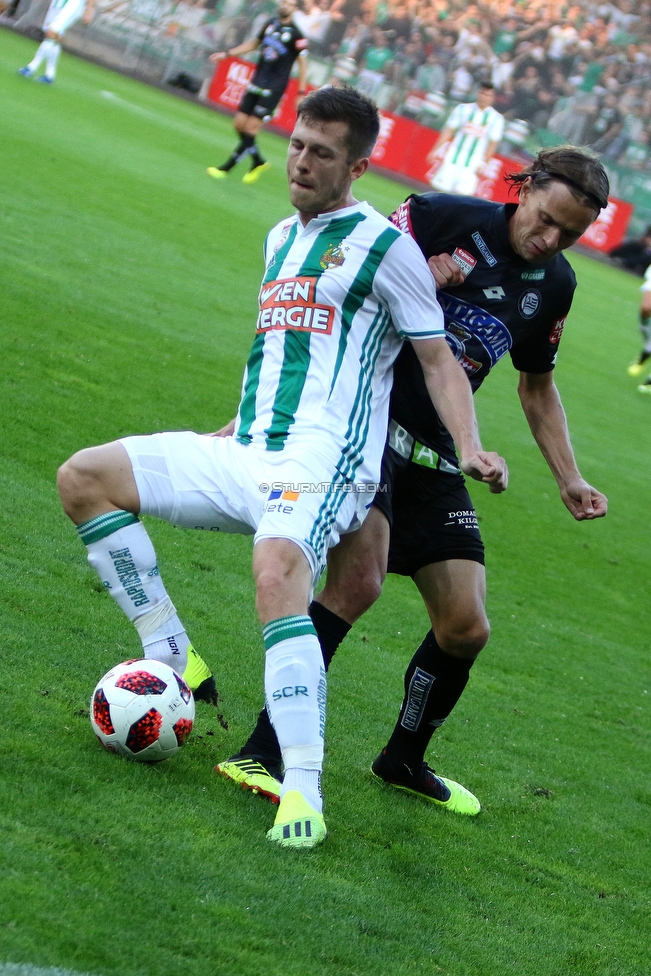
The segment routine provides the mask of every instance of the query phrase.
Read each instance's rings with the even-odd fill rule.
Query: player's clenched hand
[[[487,484],[491,493],[500,493],[507,489],[508,483],[508,467],[504,459],[495,452],[480,451],[461,460],[461,470],[468,476]]]
[[[428,265],[435,279],[437,288],[453,287],[462,284],[465,279],[465,275],[454,259],[447,253],[432,256],[428,260]]]
[[[218,63],[226,57],[227,55],[225,51],[221,51],[219,52],[214,52],[209,56],[209,60],[213,63]]]
[[[561,499],[576,520],[589,520],[606,516],[608,507],[608,501],[605,495],[597,490],[582,479],[577,479],[560,488]]]

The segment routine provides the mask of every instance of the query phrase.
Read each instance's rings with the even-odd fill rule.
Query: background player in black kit
[[[425,601],[432,625],[405,674],[405,698],[393,734],[372,767],[379,779],[457,812],[472,815],[480,811],[478,799],[458,784],[436,775],[423,759],[431,736],[449,715],[466,686],[473,662],[488,640],[483,548],[474,511],[448,433],[426,401],[424,377],[407,342],[395,366],[389,442],[383,463],[391,495],[379,493],[361,530],[345,538],[329,555],[327,585],[310,609],[327,665],[346,632],[379,595],[387,563],[389,572],[412,576]],[[528,168],[511,178],[519,203],[505,206],[474,198],[432,193],[409,198],[393,215],[394,222],[417,240],[436,279],[449,342],[475,390],[507,351],[519,373],[518,392],[529,426],[557,482],[563,502],[577,521],[605,516],[608,500],[581,477],[573,454],[562,404],[553,377],[558,346],[576,285],[574,273],[560,251],[575,243],[607,203],[608,179],[598,159],[570,145],[542,151]],[[279,775],[271,728],[263,711],[253,734],[238,755],[216,767],[226,775],[273,798],[276,787],[268,773]]]
[[[209,57],[215,64],[227,56],[239,56],[260,49],[258,65],[234,118],[234,128],[240,137],[240,141],[227,161],[219,167],[209,167],[206,172],[215,179],[223,179],[234,166],[249,154],[251,158],[251,169],[243,178],[243,183],[254,183],[270,165],[261,155],[254,139],[264,123],[270,119],[284,92],[295,60],[299,58],[299,96],[305,95],[308,43],[292,20],[297,0],[281,0],[278,7],[278,15],[265,23],[256,37],[239,45],[228,51],[216,52]]]

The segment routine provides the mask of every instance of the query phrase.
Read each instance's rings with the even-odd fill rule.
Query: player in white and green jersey
[[[357,204],[315,217],[304,226],[298,214],[271,230],[265,245],[266,271],[261,289],[257,331],[245,376],[236,427],[237,440],[275,451],[313,446],[317,437],[321,449],[335,464],[343,477],[356,482],[378,482],[380,457],[386,437],[385,419],[391,385],[390,367],[405,335],[414,338],[442,335],[442,317],[433,305],[427,267],[419,259],[412,241],[365,203]]]
[[[491,82],[480,86],[476,102],[457,105],[450,115],[430,155],[431,161],[438,160],[443,153],[442,162],[430,178],[431,184],[437,191],[473,195],[477,188],[482,169],[493,156],[504,132],[504,117],[493,108],[494,90]]]
[[[152,545],[138,514],[156,515],[178,526],[255,534],[253,562],[257,609],[264,633],[266,702],[282,751],[285,774],[279,809],[268,838],[282,846],[311,847],[326,838],[320,783],[324,742],[326,679],[318,637],[306,610],[329,546],[361,524],[372,498],[359,489],[377,475],[386,432],[391,368],[403,335],[412,338],[434,402],[456,442],[463,470],[499,491],[505,486],[506,470],[499,456],[483,452],[477,434],[470,386],[445,341],[433,280],[418,248],[371,208],[353,200],[351,183],[365,172],[380,123],[374,104],[354,90],[329,88],[314,93],[303,101],[288,153],[289,196],[299,213],[269,235],[256,336],[249,360],[234,436],[215,437],[184,431],[132,437],[77,453],[62,468],[58,479],[63,502],[104,585],[138,630],[147,657],[165,661],[183,673],[189,640],[160,578]]]
[[[49,84],[53,84],[56,73],[56,68],[61,51],[61,46],[60,42],[66,30],[83,17],[85,23],[89,23],[92,17],[95,0],[52,0],[46,14],[43,26],[45,37],[31,62],[26,66],[19,69],[19,74],[25,77],[35,77],[42,63],[46,65],[44,74],[37,77],[38,81]]]

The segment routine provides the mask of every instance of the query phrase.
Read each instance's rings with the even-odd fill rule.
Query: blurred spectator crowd
[[[608,161],[636,170],[651,172],[651,0],[577,0],[492,0],[486,3],[447,0],[300,0],[294,21],[309,41],[311,60],[315,62],[314,83],[319,84],[333,77],[349,81],[375,97],[381,108],[409,115],[438,129],[452,104],[473,100],[480,81],[491,80],[496,90],[495,108],[511,120],[523,120],[525,131],[546,130],[552,140],[591,146]],[[98,18],[119,18],[126,8],[157,9],[157,30],[171,38],[186,37],[214,50],[239,43],[257,31],[277,6],[268,0],[98,0]]]

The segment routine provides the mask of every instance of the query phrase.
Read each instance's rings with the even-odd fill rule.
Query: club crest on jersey
[[[460,247],[457,247],[452,254],[452,258],[467,278],[477,263],[477,259],[467,251]]]
[[[518,304],[519,311],[522,317],[527,319],[533,317],[537,312],[540,306],[541,300],[540,292],[534,289],[531,289],[521,295]]]
[[[549,338],[549,342],[552,344],[558,344],[561,338],[567,317],[563,317],[554,323]]]
[[[274,330],[282,330],[307,331],[322,334],[331,334],[336,310],[332,306],[315,303],[316,277],[306,276],[266,282],[260,290],[260,309],[256,329],[258,333]]]
[[[344,252],[348,250],[339,244],[332,243],[323,254],[319,262],[321,268],[325,270],[332,268],[339,267],[343,265],[345,258]]]

